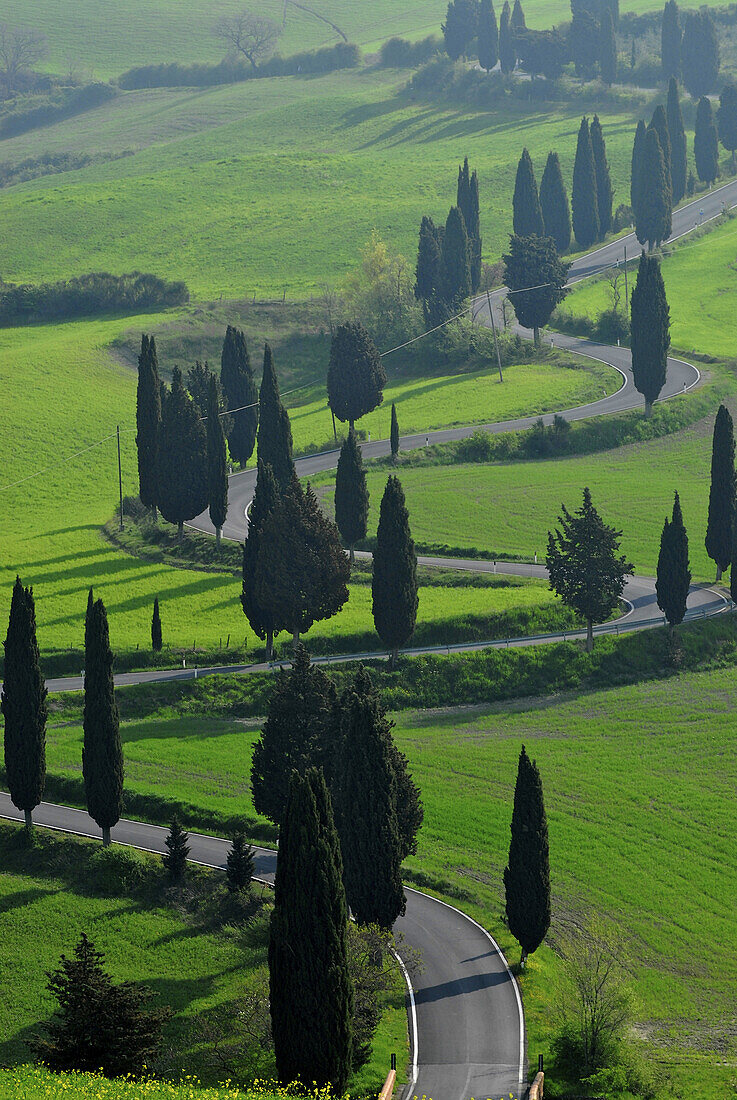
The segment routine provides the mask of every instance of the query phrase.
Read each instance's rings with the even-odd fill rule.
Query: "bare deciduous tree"
[[[226,43],[228,50],[235,55],[240,54],[247,58],[255,71],[258,62],[272,53],[281,29],[269,18],[255,14],[245,8],[237,15],[220,19],[214,29],[215,35]]]
[[[42,32],[26,27],[13,27],[5,23],[0,23],[0,77],[5,88],[6,95],[10,96],[16,90],[20,74],[45,57],[47,53],[46,39]]]

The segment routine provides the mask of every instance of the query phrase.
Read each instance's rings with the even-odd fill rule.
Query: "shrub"
[[[630,331],[629,319],[619,310],[612,308],[602,311],[597,320],[594,329],[595,337],[603,343],[615,344],[619,341],[629,340]]]
[[[146,865],[144,858],[136,849],[114,844],[109,847],[98,849],[90,859],[90,867],[96,886],[102,893],[112,895],[123,895],[128,893],[141,883],[145,875]]]
[[[115,88],[105,83],[92,83],[79,88],[65,89],[48,97],[46,101],[34,106],[16,109],[5,114],[0,120],[0,139],[18,135],[38,127],[45,126],[98,106],[114,98],[117,93]]]
[[[631,206],[624,204],[619,204],[616,209],[613,220],[613,231],[617,233],[634,225],[635,217]]]
[[[436,35],[431,35],[419,41],[413,42],[397,37],[392,38],[382,44],[379,54],[379,63],[382,67],[399,68],[417,67],[427,61],[441,50],[442,46],[441,40]]]
[[[0,327],[73,318],[111,312],[139,312],[152,309],[163,309],[189,302],[189,293],[185,283],[165,280],[151,274],[138,272],[117,276],[102,272],[96,272],[54,283],[31,285],[0,284]]]

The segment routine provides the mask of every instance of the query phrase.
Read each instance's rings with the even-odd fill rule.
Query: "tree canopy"
[[[339,421],[347,421],[352,429],[356,420],[378,407],[383,402],[383,390],[387,380],[385,371],[377,348],[366,330],[360,323],[348,322],[337,327],[331,342],[330,359],[327,378],[328,404]]]
[[[645,397],[646,415],[650,416],[653,403],[659,395],[666,380],[668,351],[670,346],[670,315],[659,260],[654,256],[648,256],[643,252],[640,258],[636,283],[631,296],[631,336],[632,370],[635,387]]]
[[[567,276],[570,265],[559,258],[555,242],[552,237],[519,237],[513,234],[510,239],[510,251],[503,256],[505,267],[505,281],[510,291],[510,296],[519,324],[533,329],[536,346],[540,341],[539,331],[548,321],[553,311],[565,296]]]

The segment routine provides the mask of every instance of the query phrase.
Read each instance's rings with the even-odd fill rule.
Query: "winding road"
[[[470,1097],[522,1097],[526,1060],[524,1020],[518,988],[497,945],[481,926],[453,907],[417,891],[407,889],[407,915],[395,925],[410,946],[420,952],[423,970],[411,980],[412,1075],[406,1094],[443,1100],[466,1100]],[[572,421],[642,406],[642,400],[633,387],[628,351],[561,335],[553,337],[557,347],[601,360],[620,370],[624,383],[615,394],[586,406],[565,410],[561,415]],[[672,241],[737,203],[737,181],[732,181],[674,212]],[[618,624],[606,624],[599,631],[642,628],[659,623],[653,579],[632,577],[625,592],[630,609]],[[255,471],[247,470],[230,476],[229,509],[223,535],[242,542],[246,529],[246,510],[254,491]],[[623,260],[625,246],[632,261],[640,251],[633,234],[610,243],[572,263],[570,281],[575,282]],[[38,825],[88,836],[100,836],[96,824],[81,810],[44,803],[33,813]],[[165,828],[122,819],[112,832],[113,840],[155,852],[164,852]],[[545,577],[543,566],[458,559],[419,558],[425,565]],[[116,686],[224,672],[267,671],[272,665],[245,666],[119,674]],[[223,868],[229,842],[211,836],[190,833],[191,859],[208,866]],[[431,444],[460,439],[481,428],[494,433],[531,427],[537,416],[506,422],[429,432]],[[671,357],[662,400],[691,388],[700,380],[697,368]],[[708,587],[691,586],[688,617],[718,613],[727,607],[727,600]],[[296,460],[297,473],[303,478],[336,467],[337,450]],[[257,849],[257,874],[271,881],[275,867],[275,851]],[[524,644],[554,640],[561,635],[547,635],[541,638],[457,646],[451,649],[477,649],[487,645]],[[49,691],[82,689],[81,677],[48,680]],[[389,443],[384,440],[362,445],[365,458],[388,455]],[[21,816],[5,793],[0,792],[0,816],[20,821]],[[402,450],[425,447],[426,434],[402,437]],[[212,531],[208,516],[202,514],[192,525],[203,531]],[[481,303],[476,318],[489,324],[488,305]],[[355,654],[329,660],[356,659]],[[499,291],[494,296],[495,307],[501,301]]]

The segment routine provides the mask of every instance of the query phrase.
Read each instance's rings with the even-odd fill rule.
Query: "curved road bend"
[[[520,1097],[524,1079],[524,1023],[518,989],[497,946],[483,928],[456,909],[418,891],[407,889],[407,914],[394,925],[407,944],[421,954],[421,973],[412,977],[419,1035],[413,1036],[413,1060],[419,1063],[419,1075],[407,1094],[439,1100],[467,1100],[471,1097]],[[85,836],[100,837],[99,828],[84,811],[43,802],[33,813],[37,825]],[[121,820],[111,832],[114,841],[163,854],[167,829],[131,820]],[[202,865],[224,869],[230,841],[190,832],[190,859]],[[273,850],[257,848],[256,876],[272,882],[277,858]],[[18,821],[22,818],[7,794],[0,792],[0,816]]]

